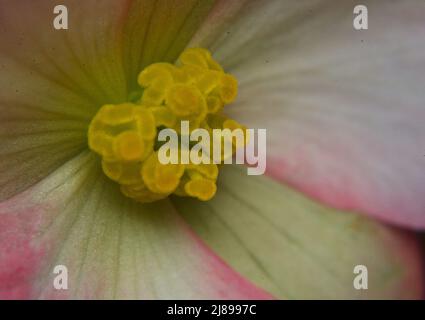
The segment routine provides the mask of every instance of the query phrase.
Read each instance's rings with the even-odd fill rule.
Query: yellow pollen
[[[195,114],[201,111],[204,97],[200,93],[197,87],[181,84],[177,84],[169,89],[166,100],[167,105],[175,116],[186,117]]]
[[[236,78],[224,71],[208,50],[200,48],[188,48],[181,54],[176,64],[164,63],[153,63],[140,72],[137,80],[140,87],[140,94],[136,91],[132,103],[108,104],[101,107],[90,123],[88,131],[88,146],[102,158],[102,168],[106,176],[120,185],[121,192],[126,196],[143,203],[160,200],[172,195],[193,197],[203,201],[209,200],[215,195],[217,188],[216,183],[220,167],[211,161],[211,164],[161,164],[158,159],[159,142],[156,138],[160,129],[167,128],[173,129],[180,134],[181,120],[189,121],[190,131],[200,128],[206,129],[210,132],[214,129],[239,129],[246,130],[243,126],[223,114],[224,106],[234,101],[237,95],[238,85]]]
[[[210,200],[215,194],[217,188],[215,183],[211,180],[200,178],[198,179],[194,179],[185,184],[185,190],[188,195],[198,198],[199,200],[206,201]]]
[[[136,132],[131,131],[127,131],[120,134],[115,138],[113,148],[114,152],[124,161],[135,161],[143,157],[144,151],[144,143],[142,139]]]

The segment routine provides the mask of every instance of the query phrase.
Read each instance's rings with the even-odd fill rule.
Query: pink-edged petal
[[[0,205],[0,297],[25,299],[88,298],[96,299],[117,298],[143,299],[158,298],[258,299],[271,298],[268,294],[252,285],[232,270],[200,241],[177,214],[167,201],[150,205],[141,205],[121,195],[116,186],[108,181],[96,164],[98,160],[91,154],[83,153],[60,168],[32,188]],[[68,290],[56,290],[53,285],[56,276],[53,272],[56,265],[65,265],[68,270]]]
[[[383,225],[360,215],[336,210],[319,204],[303,195],[264,176],[246,176],[246,168],[240,167],[224,166],[220,171],[217,196],[209,202],[202,202],[177,197],[172,200],[184,218],[215,252],[248,279],[280,298],[301,299],[421,299],[424,294],[424,266],[421,248],[414,234]],[[368,273],[368,290],[356,290],[353,285],[355,277],[354,270],[356,265],[366,266]]]
[[[114,184],[108,182],[96,164],[99,160],[89,153],[83,153],[60,168],[30,189],[0,204],[0,298],[29,299],[54,299],[77,298],[108,299],[114,298],[143,299],[161,298],[176,299],[260,299],[271,298],[268,294],[254,286],[240,276],[209,250],[197,237],[175,211],[168,201],[149,205],[141,205],[123,196]],[[68,268],[68,290],[57,290],[54,286],[54,267],[62,264]]]
[[[266,128],[268,135],[268,172],[276,178],[286,182],[313,197],[338,208],[360,211],[389,222],[413,228],[425,228],[425,159],[424,155],[425,119],[425,92],[422,85],[425,79],[424,45],[421,39],[425,31],[425,3],[421,1],[398,2],[380,1],[362,1],[369,8],[369,30],[357,31],[353,28],[353,9],[359,2],[353,1],[251,1],[239,11],[228,28],[216,38],[211,33],[197,34],[195,43],[209,47],[227,70],[234,73],[239,78],[240,88],[237,103],[226,110],[234,118],[252,128]]]

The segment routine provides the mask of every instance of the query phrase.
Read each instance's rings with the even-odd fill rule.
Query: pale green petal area
[[[108,102],[118,102],[126,98],[125,76],[123,71],[120,51],[119,32],[127,9],[124,1],[61,1],[69,10],[68,30],[54,30],[53,21],[56,15],[52,11],[59,2],[50,0],[36,1],[13,1],[5,0],[0,2],[0,72],[0,201],[25,189],[54,170],[67,160],[80,152],[86,145],[86,130],[91,117],[99,106]]]
[[[212,200],[205,203],[177,197],[173,198],[173,202],[186,220],[211,248],[240,273],[279,298],[300,299],[371,299],[420,298],[423,293],[422,261],[417,243],[411,236],[358,215],[328,208],[280,184],[265,176],[247,176],[246,167],[224,166],[220,171],[217,196]],[[353,272],[355,265],[365,265],[368,269],[368,290],[355,290],[353,286],[355,276]]]
[[[271,298],[264,291],[255,287],[230,268],[202,243],[178,214],[168,200],[149,205],[143,205],[123,196],[115,183],[107,180],[102,171],[95,156],[87,151],[71,160],[30,189],[0,204],[0,285],[0,298],[39,299],[61,298],[94,299],[257,299]],[[55,269],[58,265],[67,267],[68,290],[58,290],[54,289]]]
[[[214,4],[214,0],[144,0],[142,1],[135,1],[130,5],[129,12],[124,30],[124,63],[126,72],[128,75],[129,86],[132,90],[136,90],[136,79],[139,72],[148,65],[155,62],[169,62],[173,63],[178,57],[210,11]]]
[[[85,148],[87,143],[87,126],[99,107],[105,104],[127,101],[137,85],[136,76],[146,64],[163,60],[174,61],[212,6],[212,1],[164,1],[96,0],[77,1],[67,0],[59,2],[68,10],[68,30],[56,30],[52,24],[56,15],[53,11],[58,2],[53,0],[31,1],[1,0],[0,8],[0,200],[8,198],[30,186]]]
[[[216,0],[213,7],[211,9],[201,25],[191,39],[189,43],[188,47],[202,47],[211,49],[215,49],[214,46],[217,41],[226,41],[226,39],[232,37],[232,28],[244,12],[244,8],[249,7],[251,3],[255,1],[249,0]],[[257,1],[258,5],[262,7],[266,4],[263,2]],[[247,32],[245,33],[248,35],[251,33]],[[256,29],[254,27],[251,31]],[[225,63],[223,60],[221,63]]]
[[[425,2],[421,0],[399,1],[374,0],[358,1],[353,0],[337,1],[331,0],[285,1],[278,0],[260,1],[247,1],[219,33],[215,32],[216,19],[212,15],[191,44],[210,48],[216,58],[228,72],[232,73],[239,79],[239,92],[237,102],[226,109],[228,115],[251,128],[266,128],[268,140],[268,174],[331,206],[346,210],[355,210],[395,224],[418,229],[425,229],[425,173],[424,146],[425,92],[422,87],[425,79],[424,33]],[[361,4],[368,8],[369,29],[358,31],[353,28],[354,7]]]

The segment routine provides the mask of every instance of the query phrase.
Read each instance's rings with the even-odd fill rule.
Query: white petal
[[[353,28],[353,10],[358,1],[253,1],[239,12],[234,21],[218,38],[209,34],[197,35],[198,43],[211,48],[217,58],[227,70],[234,73],[240,81],[240,90],[237,104],[228,107],[227,112],[250,128],[268,128],[268,172],[275,177],[292,185],[313,197],[339,208],[361,211],[390,222],[417,228],[425,228],[425,128],[425,61],[423,36],[425,32],[425,1],[377,1],[362,1],[369,8],[369,30],[358,31]]]

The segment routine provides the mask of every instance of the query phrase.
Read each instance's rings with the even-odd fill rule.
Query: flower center
[[[165,128],[174,129],[177,133],[182,134],[180,125],[181,121],[188,121],[190,131],[201,128],[212,132],[213,129],[244,128],[236,122],[228,118],[222,113],[224,105],[233,102],[237,94],[237,80],[231,75],[224,72],[222,68],[212,57],[208,50],[199,48],[190,48],[183,52],[175,65],[167,63],[155,63],[144,69],[138,76],[138,82],[143,91],[139,101],[119,104],[110,104],[102,106],[90,123],[88,134],[89,148],[101,156],[103,172],[111,179],[119,184],[123,194],[140,202],[151,202],[165,198],[171,194],[194,197],[204,201],[211,199],[216,193],[216,182],[219,170],[216,162],[196,164],[162,164],[158,159],[158,131]]]

